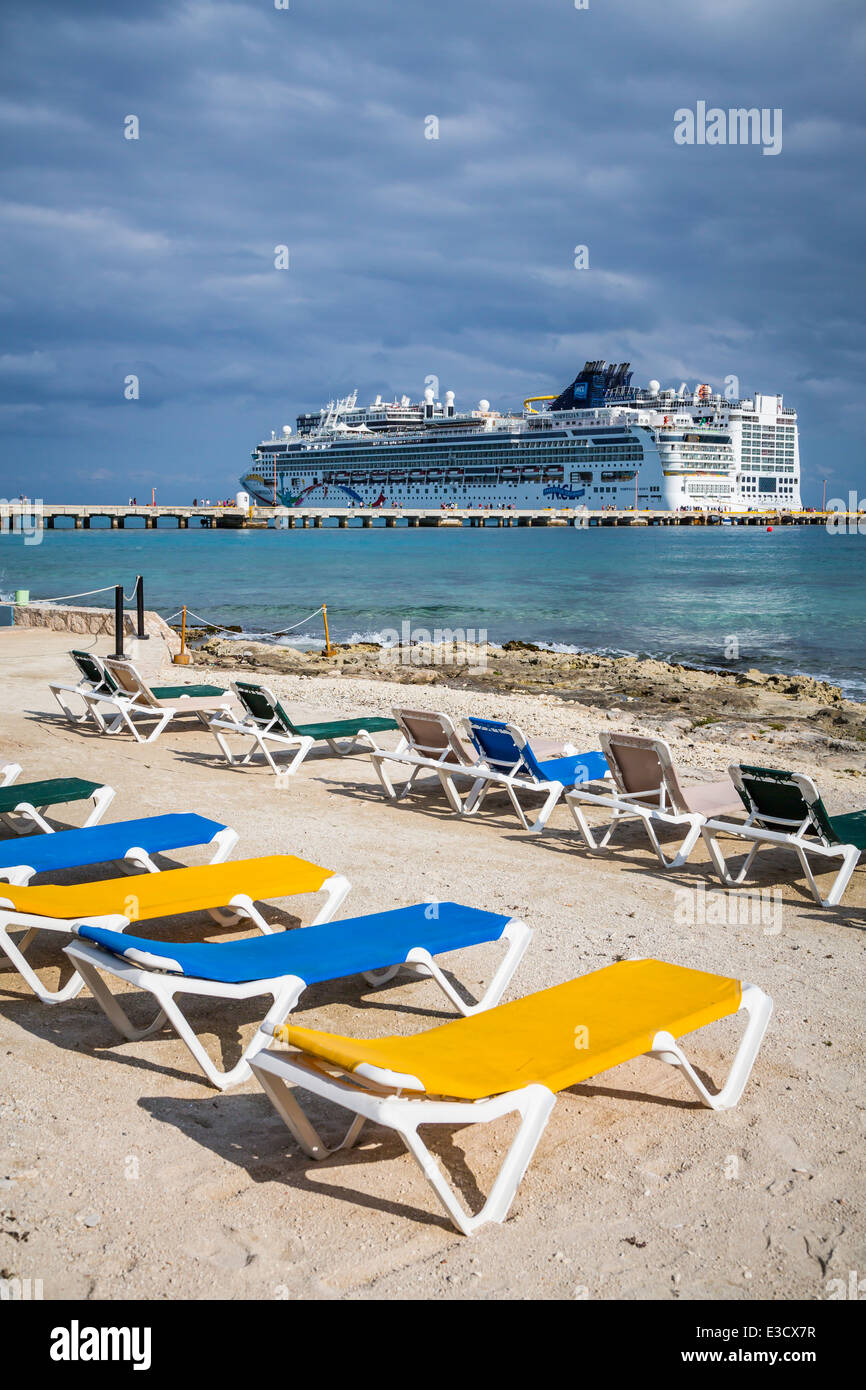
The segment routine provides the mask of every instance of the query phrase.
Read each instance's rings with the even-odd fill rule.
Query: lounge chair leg
[[[355,1141],[365,1118],[398,1132],[458,1230],[468,1235],[487,1221],[503,1222],[556,1101],[552,1090],[538,1083],[475,1103],[412,1099],[397,1092],[383,1095],[358,1087],[354,1079],[342,1079],[288,1059],[281,1065],[278,1053],[266,1052],[253,1064],[257,1079],[304,1152],[313,1159],[322,1160],[331,1153],[291,1092],[297,1086],[314,1093],[356,1116],[340,1147],[347,1147]],[[517,1112],[522,1120],[482,1210],[473,1217],[464,1210],[450,1184],[419,1135],[419,1128],[428,1125],[464,1126],[486,1122]]]
[[[267,1071],[258,1071],[257,1077],[269,1099],[305,1154],[319,1162],[341,1149],[353,1147],[365,1124],[365,1116],[359,1114],[354,1117],[342,1141],[333,1147],[327,1146],[292,1093],[292,1089],[286,1082]]]
[[[396,791],[393,799],[397,801],[401,800],[411,792],[418,776],[421,770],[420,768],[413,768],[408,778]]]
[[[324,739],[327,745],[336,756],[347,756],[357,753],[369,753],[376,747],[375,742],[367,731],[361,729],[352,737],[341,741],[329,738]]]
[[[143,741],[147,743],[151,743],[155,742],[168,725],[177,712],[174,708],[163,711],[154,728],[148,736]]]
[[[750,1074],[770,1018],[773,1006],[772,999],[755,985],[743,985],[740,1008],[748,1014],[748,1023],[734,1058],[727,1080],[716,1094],[709,1092],[694,1070],[684,1052],[670,1033],[660,1032],[653,1038],[653,1047],[648,1055],[680,1068],[703,1103],[710,1108],[719,1111],[734,1107],[740,1099]]]
[[[294,775],[297,771],[314,745],[314,740],[308,736],[304,736],[300,739],[298,749],[289,762],[288,766],[283,769],[277,769],[279,775],[286,776]]]
[[[514,1103],[497,1109],[499,1115],[516,1109],[521,1115],[521,1124],[504,1160],[488,1197],[480,1211],[473,1217],[466,1212],[433,1156],[418,1134],[418,1124],[426,1123],[423,1114],[412,1127],[399,1125],[395,1127],[456,1227],[464,1234],[470,1235],[484,1223],[505,1221],[517,1190],[537,1147],[555,1103],[556,1096],[544,1086],[532,1085],[508,1098]]]
[[[552,782],[541,810],[535,822],[529,825],[524,814],[518,806],[518,811],[526,829],[533,833],[542,833],[552,812],[564,790],[563,784],[558,782]]]
[[[462,813],[467,816],[475,814],[481,807],[490,789],[490,782],[485,778],[480,778],[474,781],[460,808]]]
[[[566,799],[571,811],[574,822],[586,848],[591,851],[596,851],[606,846],[613,829],[613,824],[606,832],[601,841],[597,841],[594,833],[585,817],[582,808],[573,801]]]
[[[61,691],[53,685],[49,685],[49,688],[64,715],[69,722],[73,724],[80,724],[86,722],[88,718],[88,710],[86,700],[84,703],[84,711],[80,714],[76,714],[71,705],[64,697],[65,692]]]
[[[439,771],[438,774],[441,785],[445,793],[452,810],[458,815],[462,814],[464,808],[464,804],[455,785],[453,777],[446,772]]]
[[[753,843],[747,854],[742,866],[735,876],[729,870],[724,855],[718,842],[717,832],[704,827],[701,832],[717,874],[724,885],[728,887],[736,887],[741,885],[747,876],[760,847],[760,842]]]
[[[212,726],[209,726],[228,765],[233,767],[234,763],[234,759],[233,755],[222,730],[218,729]]]
[[[239,836],[237,832],[229,827],[225,827],[214,836],[211,843],[216,849],[210,863],[215,864],[226,862],[238,843]]]
[[[310,924],[315,926],[331,921],[342,905],[351,888],[351,882],[343,875],[334,875],[324,882],[320,891],[325,894],[325,902]]]
[[[393,801],[398,799],[393,782],[388,775],[385,769],[385,758],[374,754],[371,759],[373,765],[385,795],[388,799]]]
[[[367,971],[362,973],[362,978],[373,987],[378,987],[387,983],[397,975],[403,967],[403,962],[383,969],[378,971]]]
[[[666,856],[654,827],[652,813],[639,817],[643,822],[646,832],[659,861],[664,869],[673,869],[681,867],[687,862],[701,834],[703,819],[698,816],[689,818],[687,833],[677,853],[670,859]],[[656,811],[656,815],[664,823],[668,822],[673,825],[681,826],[682,818],[669,818]]]
[[[51,991],[46,988],[25,957],[24,952],[37,934],[36,929],[27,931],[19,941],[15,941],[4,926],[0,924],[0,952],[6,956],[21,976],[25,982],[43,1003],[50,1004],[64,1003],[76,997],[85,983],[76,971],[63,987],[55,991]]]
[[[153,991],[164,1012],[164,1016],[187,1046],[191,1054],[208,1080],[219,1090],[225,1090],[246,1080],[251,1074],[250,1063],[260,1051],[268,1045],[269,1038],[263,1030],[267,1027],[273,1028],[284,1022],[305,987],[304,982],[290,976],[276,988],[263,985],[259,993],[270,996],[273,1002],[271,1008],[237,1063],[229,1070],[222,1070],[214,1064],[201,1042],[181,1011],[175,999],[176,992],[195,993],[194,989],[187,989],[183,984],[166,978],[158,981]]]
[[[796,851],[814,899],[822,907],[833,907],[839,904],[860,858],[860,850],[853,846],[848,847],[842,854],[842,864],[826,898],[821,896],[821,892],[808,859],[808,852],[804,846],[796,845]]]
[[[121,862],[121,867],[127,872],[134,875],[136,871],[145,871],[149,873],[157,873],[161,870],[149,854],[142,848],[137,846],[129,849]]]
[[[507,951],[482,997],[473,1004],[467,1004],[425,948],[412,948],[404,965],[420,974],[433,978],[445,995],[462,1015],[470,1016],[493,1007],[499,1002],[532,938],[532,930],[522,921],[514,919],[508,923],[501,939],[509,942]],[[394,967],[391,972],[381,972],[388,978],[401,967]]]
[[[131,1041],[139,1041],[155,1032],[166,1020],[166,1014],[162,1006],[148,1024],[143,1027],[138,1027],[132,1024],[125,1011],[110,990],[97,969],[91,962],[76,958],[76,964],[81,983],[86,983],[91,993],[100,1005],[109,1020],[121,1035]]]
[[[267,922],[250,897],[245,894],[239,894],[232,897],[228,905],[229,910],[215,909],[209,909],[209,914],[222,925],[232,926],[240,920],[247,919],[264,935],[274,934],[274,928]]]
[[[113,800],[115,795],[115,789],[108,786],[102,786],[95,791],[92,798],[93,808],[84,823],[82,828],[96,826]]]
[[[665,862],[665,867],[676,868],[684,866],[689,859],[701,835],[702,818],[698,817],[690,824],[687,834],[674,858]]]
[[[54,828],[47,820],[42,813],[46,808],[42,807],[38,809],[30,803],[22,802],[15,810],[14,815],[3,815],[2,820],[16,835],[26,835],[35,826],[43,833],[54,833]],[[20,817],[24,821],[23,825],[16,821],[16,817]]]

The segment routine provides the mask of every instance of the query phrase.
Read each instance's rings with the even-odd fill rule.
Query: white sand
[[[280,790],[264,768],[228,769],[206,730],[172,729],[153,747],[100,737],[61,721],[45,682],[70,676],[63,634],[18,631],[0,633],[0,762],[21,762],[25,778],[74,773],[108,781],[118,789],[109,819],[193,809],[231,824],[242,833],[237,856],[290,851],[344,872],[354,884],[341,917],[438,896],[522,916],[537,932],[506,997],[518,996],[631,954],[650,955],[755,981],[774,996],[777,1012],[739,1108],[718,1116],[698,1106],[676,1072],[642,1058],[561,1096],[507,1221],[465,1240],[447,1223],[416,1166],[392,1135],[370,1129],[357,1149],[317,1165],[303,1157],[253,1080],[220,1097],[194,1072],[186,1048],[168,1031],[134,1045],[119,1039],[88,995],[54,1009],[40,1005],[9,969],[0,972],[0,1275],[42,1278],[46,1298],[366,1297],[823,1298],[829,1281],[866,1266],[862,1235],[862,958],[866,873],[858,871],[841,909],[823,912],[786,872],[792,861],[768,855],[758,886],[782,888],[781,925],[683,925],[684,889],[716,889],[701,849],[687,870],[665,876],[638,830],[626,830],[615,853],[591,859],[581,850],[562,807],[543,838],[527,836],[503,807],[465,824],[452,817],[438,791],[393,807],[383,799],[368,759],[316,755]],[[416,1031],[451,1015],[434,984],[415,981],[375,990],[354,979],[310,989],[295,1017],[306,1024],[363,1035]],[[378,681],[269,677],[300,716],[386,711],[395,699],[462,713],[472,697],[451,690],[399,690]],[[433,1145],[472,1204],[486,1191],[512,1128],[505,1122],[433,1135]],[[600,716],[550,697],[484,697],[484,713],[517,718],[528,733],[558,734],[593,747]],[[680,763],[711,778],[737,758],[813,769],[803,751],[754,741],[717,746],[710,728],[672,742]],[[230,1066],[261,1015],[255,1003],[216,1009],[201,1000],[192,1013],[213,1054]],[[698,1067],[719,1083],[740,1027],[729,1019],[693,1036],[689,1048]],[[472,989],[482,985],[499,956],[493,947],[450,957],[448,965]],[[863,781],[838,773],[820,778],[832,811],[856,808]],[[47,982],[57,979],[53,943],[34,953]],[[165,680],[206,680],[205,670],[169,668]],[[336,1137],[341,1117],[322,1126]]]

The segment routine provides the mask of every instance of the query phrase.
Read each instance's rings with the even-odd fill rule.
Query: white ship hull
[[[449,392],[445,407],[431,399],[414,407],[406,400],[357,410],[354,397],[330,406],[321,419],[300,416],[298,437],[266,440],[253,452],[253,465],[240,481],[258,502],[292,506],[541,508],[548,507],[738,511],[801,508],[797,416],[775,395],[731,402],[702,387],[692,394],[623,388],[621,401],[616,391],[596,389],[596,404],[590,408],[557,398],[550,411],[504,416],[485,407],[463,415],[455,413]],[[570,389],[577,398],[582,378],[610,380],[611,369],[592,375],[602,364],[588,364]]]

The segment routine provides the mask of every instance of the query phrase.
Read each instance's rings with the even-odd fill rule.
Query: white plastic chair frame
[[[99,724],[102,732],[117,733],[125,727],[139,743],[154,743],[174,718],[194,716],[206,727],[218,708],[220,697],[205,697],[208,708],[190,708],[203,697],[179,696],[170,706],[155,698],[132,662],[105,657],[103,664],[116,680],[120,688],[112,693],[80,693]],[[116,710],[116,718],[109,724],[102,712],[96,708],[101,705]],[[154,719],[155,725],[145,737],[139,730],[137,723]],[[227,692],[222,701],[226,710],[234,701]]]
[[[73,935],[77,924],[75,919],[45,917],[15,911],[8,900],[4,900],[0,883],[0,952],[6,955],[35,994],[46,1004],[65,1003],[77,996],[84,984],[81,974],[75,971],[63,987],[53,991],[46,988],[26,959],[26,952],[39,931],[45,930],[66,935]],[[242,920],[249,920],[262,934],[270,934],[274,931],[247,894],[237,894],[228,902],[228,913],[218,909],[206,909],[211,917],[221,925],[233,925]],[[351,887],[349,880],[341,875],[332,875],[318,891],[325,895],[324,903],[310,925],[316,925],[330,921],[342,904]],[[119,913],[77,920],[82,923],[124,933],[132,924],[129,918]],[[127,856],[131,864],[152,872],[159,872],[159,868],[143,850],[132,850]],[[221,841],[212,863],[224,862],[237,838],[234,831],[234,842],[227,837]],[[12,931],[25,933],[19,940],[12,936]],[[106,952],[108,961],[116,959]]]
[[[753,811],[742,824],[713,818],[703,823],[702,834],[715,870],[724,886],[739,887],[745,880],[761,847],[766,846],[790,849],[797,855],[812,896],[822,908],[838,907],[863,852],[855,845],[827,844],[809,815],[801,821],[758,815]],[[751,846],[740,869],[732,874],[718,840],[720,833],[751,842]],[[819,860],[842,861],[828,894],[823,895],[810,863],[809,856],[816,856]],[[808,804],[821,798],[814,781],[805,775],[795,774],[792,779]],[[738,789],[743,785],[739,765],[732,765],[728,772]]]
[[[88,941],[76,940],[64,949],[114,1026],[128,1039],[134,1042],[152,1034],[167,1021],[182,1039],[207,1079],[221,1091],[243,1082],[250,1074],[250,1064],[291,1012],[308,985],[299,976],[291,975],[236,984],[166,973],[167,958],[134,951],[134,959],[122,959]],[[239,1000],[267,996],[273,1000],[265,1019],[233,1068],[224,1070],[215,1065],[176,1002],[176,996],[185,994],[230,1000]],[[425,948],[411,948],[404,962],[379,972],[364,972],[364,979],[375,985],[383,983],[402,968],[420,977],[431,977],[459,1011],[466,1016],[491,1007],[498,1003],[531,939],[532,930],[517,918],[507,924],[500,939],[508,942],[508,948],[483,997],[472,1005],[466,1003]],[[101,977],[100,971],[153,995],[159,1009],[151,1022],[140,1029],[134,1026]],[[110,926],[107,918],[97,925]]]
[[[601,793],[575,788],[566,793],[566,800],[580,835],[589,852],[601,852],[608,847],[617,828],[626,821],[640,821],[663,869],[675,869],[683,866],[689,859],[699,839],[706,817],[699,813],[688,810],[682,802],[675,769],[668,745],[662,740],[651,740],[659,760],[662,781],[659,786],[636,792],[628,792],[618,785],[618,768],[615,750],[607,733],[601,733],[600,741],[611,770],[614,785],[611,790]],[[685,831],[684,837],[673,857],[666,855],[655,829],[656,825]],[[611,823],[602,834],[591,828],[582,810],[583,805],[602,807],[612,813]],[[633,742],[643,749],[650,741],[638,736],[616,736],[615,742]]]
[[[473,1101],[432,1099],[411,1095],[424,1089],[417,1077],[387,1071],[364,1063],[349,1073],[335,1074],[301,1054],[262,1049],[251,1064],[253,1072],[305,1154],[318,1161],[355,1144],[367,1119],[398,1132],[457,1229],[468,1236],[487,1222],[503,1222],[556,1102],[556,1093],[538,1082],[494,1097]],[[489,1122],[516,1111],[522,1120],[488,1197],[478,1214],[469,1215],[433,1155],[418,1134],[420,1125],[464,1125]],[[772,1000],[756,986],[744,984],[739,1008],[747,1014],[747,1024],[724,1086],[714,1094],[705,1087],[679,1043],[666,1031],[657,1032],[648,1056],[679,1068],[703,1104],[716,1112],[734,1107],[740,1099],[762,1041],[772,1010]],[[296,1085],[353,1113],[355,1117],[341,1142],[329,1149],[290,1091]]]
[[[229,766],[248,764],[256,753],[260,751],[275,774],[283,776],[294,775],[317,742],[323,742],[335,755],[343,757],[359,752],[368,753],[377,747],[372,733],[361,727],[355,735],[343,740],[331,738],[316,739],[309,735],[290,733],[276,713],[268,720],[257,718],[248,711],[240,719],[230,714],[215,716],[209,721],[209,725]],[[236,761],[224,736],[227,732],[252,738],[252,745],[246,755]],[[277,749],[296,750],[285,766],[279,767],[267,744],[274,744]],[[261,686],[262,691],[275,707],[279,698],[269,687]],[[237,700],[243,709],[243,699],[237,689],[236,683],[231,684]]]
[[[257,752],[261,753],[274,773],[279,776],[290,776],[296,773],[315,743],[313,737],[290,734],[275,714],[270,720],[259,720],[247,711],[240,719],[228,713],[213,716],[208,723],[229,766],[248,764]],[[251,738],[251,747],[243,757],[236,759],[232,753],[225,736],[227,732]],[[277,749],[295,753],[282,768],[272,754],[267,744],[273,744]],[[231,683],[235,696],[242,709],[243,705],[234,683]],[[276,696],[268,689],[267,693],[276,704]]]
[[[448,715],[440,712],[408,710],[398,707],[391,709],[402,736],[393,751],[374,744],[370,754],[373,765],[386,796],[393,801],[400,801],[413,790],[417,779],[423,772],[430,772],[438,779],[452,809],[459,815],[463,808],[463,799],[455,785],[454,778],[459,776],[476,781],[478,763],[474,758],[470,759],[453,722]],[[436,722],[441,728],[447,745],[443,748],[424,744],[415,737],[405,722],[404,715],[417,717]],[[406,781],[396,789],[385,767],[389,761],[409,767],[410,773]]]

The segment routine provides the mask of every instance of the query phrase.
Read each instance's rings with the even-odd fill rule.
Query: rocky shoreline
[[[804,743],[818,740],[835,751],[862,752],[866,741],[866,706],[845,699],[839,687],[812,678],[759,671],[710,671],[651,659],[551,652],[520,641],[481,650],[458,643],[446,648],[428,644],[384,649],[375,644],[334,645],[329,655],[259,642],[208,637],[198,646],[193,658],[215,669],[281,673],[313,678],[341,676],[389,681],[397,684],[500,693],[539,694],[598,710],[627,710],[637,716],[675,722],[684,732],[712,724],[787,734]]]

